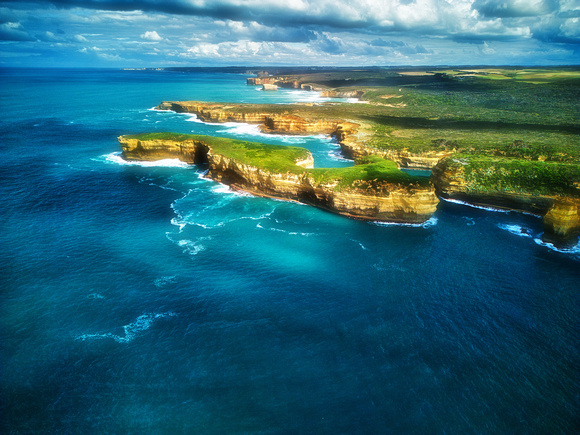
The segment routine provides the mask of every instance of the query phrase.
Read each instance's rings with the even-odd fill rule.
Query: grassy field
[[[212,149],[213,154],[218,154],[234,160],[241,164],[257,167],[275,173],[309,174],[316,183],[335,185],[335,189],[356,188],[366,190],[370,189],[379,190],[387,184],[394,184],[404,186],[427,186],[430,182],[428,178],[411,175],[400,170],[395,163],[376,156],[370,156],[360,160],[355,166],[343,168],[328,168],[305,169],[296,165],[296,161],[305,159],[311,154],[305,148],[249,142],[226,138],[207,136],[158,132],[124,136],[128,139],[135,139],[143,141],[154,140],[177,142],[191,141],[204,143]]]
[[[464,170],[464,179],[470,192],[501,192],[524,193],[536,195],[556,195],[576,197],[580,197],[580,165],[576,163],[564,163],[533,161],[510,158],[502,158],[478,156],[456,154],[452,157],[446,158],[445,164],[449,167]]]
[[[322,118],[351,121],[360,124],[357,139],[369,148],[379,150],[406,150],[415,154],[445,150],[467,160],[466,172],[472,186],[482,190],[509,190],[578,196],[580,181],[580,68],[508,68],[373,70],[328,71],[287,76],[283,78],[346,90],[364,90],[363,103],[329,103],[317,105],[235,105],[231,109],[240,112],[259,112],[281,114],[295,114],[313,120]],[[402,173],[392,162],[372,158],[351,168],[307,170],[320,183],[336,183],[338,188],[358,186],[376,187],[383,183],[425,185],[426,179]],[[221,138],[205,138],[217,152],[245,163],[278,172],[305,172],[294,165],[295,160],[304,158],[306,150],[292,147],[279,147]]]
[[[330,104],[310,107],[296,106],[295,110],[306,116],[347,119],[361,124],[361,129],[366,135],[365,144],[371,148],[403,150],[419,153],[447,147],[465,153],[514,157],[525,159],[568,162],[580,160],[580,68],[506,68],[377,70],[363,71],[359,70],[296,75],[289,77],[299,81],[335,87],[339,90],[360,89],[366,91],[362,99],[368,104]],[[280,107],[271,107],[275,111],[285,111]]]

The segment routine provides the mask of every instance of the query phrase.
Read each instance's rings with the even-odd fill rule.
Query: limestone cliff
[[[193,113],[202,121],[215,123],[232,122],[237,122],[260,125],[261,130],[266,133],[293,134],[323,134],[332,136],[336,138],[345,156],[356,160],[367,155],[378,155],[386,159],[395,161],[400,167],[418,169],[430,169],[443,157],[449,155],[450,151],[437,150],[421,153],[412,153],[406,150],[375,149],[367,145],[372,127],[362,122],[318,116],[307,115],[305,110],[299,105],[293,105],[285,108],[279,113],[268,111],[260,105],[211,103],[192,101],[166,101],[157,106],[157,110],[170,110],[180,113]]]
[[[555,202],[544,217],[544,224],[545,230],[548,235],[548,240],[557,242],[563,239],[570,239],[576,236],[580,233],[580,199],[565,198]]]
[[[360,90],[336,90],[325,90],[321,92],[321,97],[332,98],[353,98],[360,99],[364,95],[364,91]]]
[[[299,201],[355,218],[371,220],[416,223],[424,222],[432,216],[439,201],[432,186],[423,186],[390,182],[367,181],[358,181],[348,186],[340,186],[341,178],[324,178],[314,170],[271,170],[233,158],[222,152],[216,152],[212,143],[216,138],[197,136],[179,135],[180,137],[166,139],[142,139],[137,136],[120,136],[119,141],[123,150],[123,157],[130,160],[155,160],[165,158],[178,158],[189,163],[206,163],[208,167],[208,177],[254,194]],[[312,168],[312,156],[294,161],[294,164]]]
[[[166,101],[157,106],[157,110],[170,110],[180,113],[193,113],[201,120],[205,122],[221,123],[226,122],[237,122],[253,124],[259,124],[263,132],[290,134],[319,134],[336,135],[342,138],[356,130],[357,124],[339,119],[332,119],[308,116],[302,113],[299,106],[295,108],[288,108],[280,113],[268,112],[258,105],[244,104],[230,104],[208,103],[193,101]]]
[[[580,232],[580,191],[576,192],[574,186],[578,171],[577,165],[561,165],[564,169],[558,167],[550,168],[547,162],[522,162],[511,159],[472,158],[459,156],[444,158],[433,168],[432,178],[437,194],[442,197],[464,201],[476,205],[526,212],[543,216],[547,239],[564,241],[573,237]]]

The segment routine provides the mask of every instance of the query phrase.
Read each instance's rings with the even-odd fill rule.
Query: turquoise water
[[[191,100],[286,103],[316,99],[316,94],[293,91],[266,93],[245,85],[245,76],[232,74],[99,70],[0,70],[0,188],[1,214],[0,371],[2,433],[331,433],[573,433],[579,428],[579,249],[561,253],[541,243],[542,222],[533,216],[476,209],[442,201],[432,222],[418,227],[373,224],[351,220],[299,204],[233,193],[226,187],[201,177],[204,169],[168,162],[146,165],[127,164],[120,159],[117,135],[150,131],[214,134],[309,147],[318,166],[351,165],[338,154],[338,145],[323,137],[265,137],[249,126],[202,124],[190,116],[150,110],[164,100]]]

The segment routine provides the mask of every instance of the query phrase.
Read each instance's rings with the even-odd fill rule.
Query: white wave
[[[106,299],[101,294],[97,293],[92,293],[88,295],[87,294],[87,299]]]
[[[315,234],[317,233],[297,232],[293,231],[289,231],[277,228],[272,227],[266,228],[261,225],[262,224],[257,224],[256,226],[257,228],[275,232],[279,232],[294,236],[300,236],[309,237],[317,235]]]
[[[187,168],[191,166],[187,163],[183,162],[178,159],[165,159],[154,161],[130,161],[123,159],[120,152],[114,152],[109,154],[101,156],[106,162],[120,165],[129,166],[154,167],[172,167]]]
[[[368,248],[361,243],[362,242],[357,242],[358,244],[362,249],[362,250],[367,251],[370,249]]]
[[[146,110],[150,111],[161,112],[171,113],[175,113],[174,111],[167,109],[158,109],[155,107],[153,107]]]
[[[513,225],[507,224],[498,224],[497,226],[501,229],[506,230],[511,233],[515,235],[523,237],[532,238],[533,236],[530,229],[523,227],[519,225],[511,224]]]
[[[211,190],[216,193],[233,195],[243,197],[251,197],[255,196],[248,192],[241,190],[236,190],[225,184],[220,183],[216,183],[218,184],[211,189]]]
[[[112,333],[94,334],[83,334],[75,339],[84,341],[91,339],[99,339],[110,338],[119,343],[126,343],[131,341],[140,333],[150,328],[154,321],[160,318],[177,316],[177,314],[172,312],[165,312],[167,313],[145,314],[138,317],[135,322],[123,326],[124,336],[118,335]]]
[[[171,276],[163,276],[158,278],[154,280],[154,283],[157,288],[161,288],[164,287],[169,284],[175,283],[177,279],[177,276],[173,275]]]
[[[329,150],[328,155],[332,160],[337,161],[350,162],[354,162],[354,160],[349,158],[345,157],[340,149],[335,149],[337,150]]]
[[[244,135],[264,136],[265,134],[260,131],[258,124],[238,123],[224,123],[219,125],[226,127],[226,130],[217,130],[218,133],[225,132],[233,134]]]
[[[392,222],[372,221],[372,224],[380,226],[396,226],[411,227],[415,227],[428,228],[436,225],[438,221],[437,217],[433,217],[428,220],[422,223],[406,223]]]
[[[185,120],[188,122],[193,122],[205,124],[214,125],[220,125],[218,124],[213,124],[207,123],[199,119],[196,114],[192,114],[187,113],[183,114],[180,114],[188,118]]]
[[[580,254],[580,239],[577,244],[565,248],[561,247],[557,247],[553,244],[542,240],[541,236],[534,238],[534,242],[539,245],[546,247],[551,250],[561,253],[568,254]]]
[[[441,198],[443,201],[461,205],[464,205],[473,208],[489,211],[503,213],[508,213],[511,211],[509,210],[496,208],[487,206],[483,206],[472,204],[468,202],[447,198]]]
[[[177,245],[184,248],[183,252],[193,256],[205,250],[205,246],[198,242],[201,240],[210,240],[212,237],[201,237],[198,241],[194,241],[186,239],[184,239],[177,241]]]
[[[539,218],[541,217],[534,213],[517,210],[497,208],[489,206],[484,206],[472,204],[468,202],[447,198],[440,197],[443,201],[458,204],[467,206],[473,208],[494,212],[501,213],[506,213],[515,212],[519,213],[523,215],[531,216]]]

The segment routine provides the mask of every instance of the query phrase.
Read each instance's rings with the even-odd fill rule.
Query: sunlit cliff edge
[[[399,170],[394,163],[380,158],[369,158],[350,168],[312,169],[312,157],[307,150],[300,148],[269,145],[207,136],[179,135],[168,133],[154,133],[149,134],[118,137],[123,150],[123,157],[129,160],[157,160],[165,158],[177,158],[188,163],[207,164],[207,176],[212,179],[256,195],[292,200],[312,205],[347,216],[366,220],[411,223],[422,223],[431,218],[439,202],[431,183],[419,177],[413,177]]]

